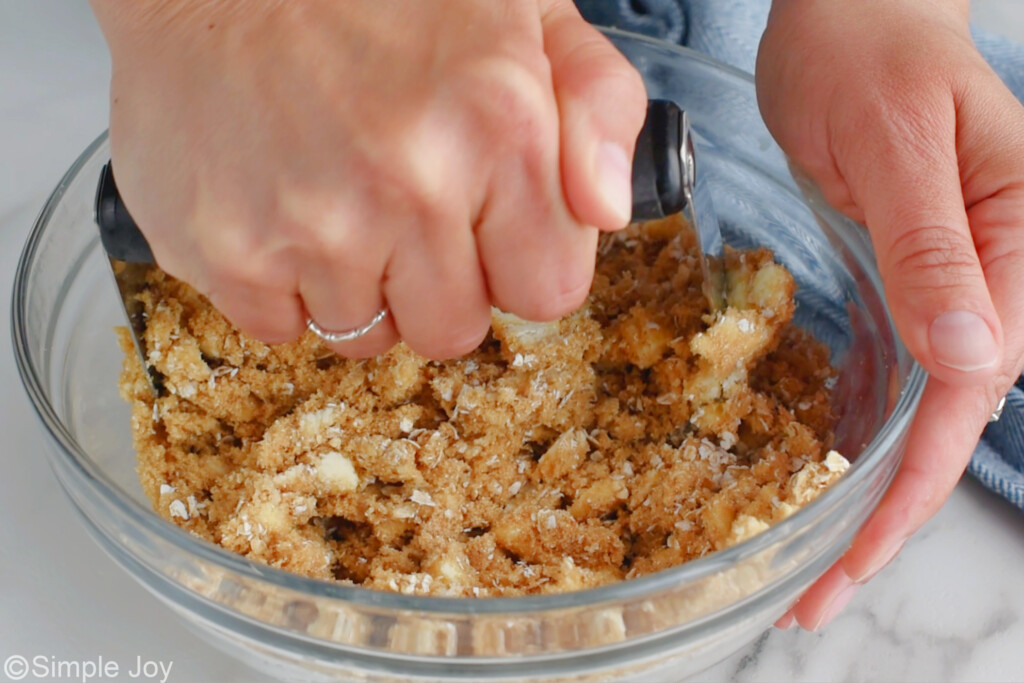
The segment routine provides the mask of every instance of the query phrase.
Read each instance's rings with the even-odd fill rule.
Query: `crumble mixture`
[[[268,346],[237,331],[194,289],[153,268],[139,297],[147,316],[145,340],[149,363],[162,376],[163,390],[154,397],[127,330],[119,331],[125,358],[120,390],[131,406],[141,485],[159,514],[199,537],[257,561],[304,575],[385,590],[448,596],[503,596],[568,591],[614,582],[671,567],[745,540],[811,501],[849,467],[845,459],[829,449],[835,420],[829,394],[835,376],[826,347],[792,324],[794,280],[767,250],[726,252],[728,310],[709,315],[693,233],[680,217],[640,224],[602,238],[592,292],[585,308],[557,322],[538,325],[495,310],[490,335],[476,351],[456,361],[430,362],[401,345],[369,361],[337,358],[310,332],[294,343]]]

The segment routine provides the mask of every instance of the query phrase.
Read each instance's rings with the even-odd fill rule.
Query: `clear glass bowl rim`
[[[68,186],[108,139],[106,130],[80,154],[48,198],[29,235],[18,262],[12,295],[11,320],[13,347],[20,377],[37,415],[83,483],[91,487],[98,496],[115,507],[117,512],[178,550],[251,579],[270,582],[284,589],[309,595],[336,599],[367,607],[439,615],[498,614],[523,614],[569,609],[653,597],[667,589],[706,578],[803,531],[814,523],[816,511],[841,502],[884,461],[912,415],[924,388],[926,373],[915,361],[889,417],[846,474],[817,499],[789,517],[747,541],[699,559],[652,574],[604,586],[560,594],[513,597],[461,598],[420,596],[374,590],[305,577],[260,564],[191,535],[162,518],[111,481],[79,446],[59,417],[31,359],[24,307],[36,250]],[[631,33],[603,28],[606,35],[650,44],[658,49],[673,51],[691,61],[700,62],[727,77],[753,84],[753,76],[693,50]],[[833,222],[849,220],[826,205],[817,209]],[[876,287],[878,279],[872,258],[863,263]],[[98,248],[98,235],[91,248]]]

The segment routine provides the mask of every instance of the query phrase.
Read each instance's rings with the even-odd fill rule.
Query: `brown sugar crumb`
[[[845,470],[847,462],[829,449],[835,419],[828,390],[834,375],[826,348],[792,325],[794,281],[766,250],[726,253],[728,310],[710,315],[701,292],[700,269],[693,234],[679,218],[636,225],[602,239],[592,293],[585,308],[557,322],[537,324],[494,311],[490,336],[469,356],[442,363],[427,361],[402,345],[371,361],[336,358],[310,333],[293,343],[269,347],[237,331],[192,288],[154,269],[140,298],[147,316],[146,359],[163,377],[164,392],[155,398],[126,331],[120,332],[125,361],[120,389],[133,408],[132,425],[142,487],[159,514],[198,536],[257,561],[308,576],[404,593],[462,596],[487,596],[558,592],[605,584],[671,567],[749,538],[813,499]]]

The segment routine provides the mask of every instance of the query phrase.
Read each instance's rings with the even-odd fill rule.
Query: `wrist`
[[[149,2],[137,2],[133,0],[89,0],[114,60],[121,51],[128,51],[136,55],[169,41],[177,47],[181,47],[207,32],[228,23],[234,23],[244,12],[233,10],[244,3],[245,16],[259,14],[262,9],[268,10],[279,3],[275,0],[264,0],[242,3],[233,3],[220,0],[153,0]]]

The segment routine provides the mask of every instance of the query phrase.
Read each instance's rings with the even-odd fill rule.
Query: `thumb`
[[[563,190],[570,209],[581,223],[607,230],[621,229],[629,222],[632,211],[631,173],[633,150],[646,113],[646,93],[641,77],[624,56],[601,34],[582,18],[571,0],[540,0],[545,51],[549,59],[560,118],[561,168]]]
[[[956,143],[956,113],[951,100],[943,106],[907,108],[903,111],[888,112],[881,125],[877,116],[871,128],[855,126],[854,130],[872,130],[872,135],[855,135],[846,154],[851,172],[846,176],[854,202],[863,209],[866,224],[871,235],[894,324],[910,352],[932,376],[951,385],[981,384],[998,372],[1002,359],[1003,334],[970,229],[961,186]]]

